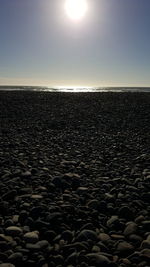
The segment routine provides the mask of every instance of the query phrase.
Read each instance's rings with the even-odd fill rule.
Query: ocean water
[[[82,92],[150,92],[150,87],[67,87],[52,87],[54,88],[49,87],[31,86],[0,86],[0,91],[32,91],[51,92],[71,92],[75,93]]]

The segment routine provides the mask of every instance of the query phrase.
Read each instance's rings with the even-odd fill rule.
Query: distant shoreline
[[[150,92],[150,87],[67,87],[57,87],[31,86],[17,86],[1,85],[0,87],[0,91],[28,91],[53,92],[71,92],[75,93],[82,92]]]

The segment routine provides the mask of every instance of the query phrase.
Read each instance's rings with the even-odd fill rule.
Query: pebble
[[[135,223],[140,224],[143,220],[144,222],[145,217],[142,215],[139,216],[135,218]]]
[[[128,236],[129,241],[131,241],[132,242],[140,245],[143,240],[144,239],[140,236],[136,234],[132,234]]]
[[[31,199],[38,199],[36,200],[41,199],[44,197],[42,195],[34,194],[32,196],[31,194]]]
[[[7,236],[3,234],[0,234],[0,241],[4,241],[9,242],[13,241],[13,238],[11,236]]]
[[[20,227],[14,226],[10,226],[6,228],[6,233],[11,236],[18,236],[22,234],[22,229]]]
[[[31,176],[31,172],[29,171],[24,171],[26,172],[22,172],[21,176],[24,178],[30,178]]]
[[[90,264],[91,264],[97,267],[101,266],[101,265],[106,267],[109,266],[110,266],[110,261],[107,257],[97,253],[98,254],[94,253],[90,253],[85,256],[88,258]]]
[[[118,216],[113,216],[107,221],[107,225],[110,229],[114,223],[118,222]]]
[[[68,256],[65,262],[67,266],[71,264],[73,264],[73,266],[77,266],[77,258],[79,255],[79,253],[75,252],[74,252]]]
[[[6,200],[10,201],[8,200],[13,200],[17,195],[17,191],[13,189],[13,190],[8,191],[8,192],[3,195],[2,194],[2,199],[8,201]]]
[[[35,206],[37,207],[33,207],[30,212],[30,216],[35,219],[39,218],[41,214],[43,211],[43,207],[41,206]]]
[[[8,250],[10,247],[8,243],[9,242],[4,241],[0,241],[0,251],[4,251],[3,252]]]
[[[130,255],[134,250],[133,244],[132,246],[130,243],[129,243],[125,241],[121,242],[120,242],[117,247],[117,250],[119,253],[120,254],[123,256]]]
[[[96,209],[97,210],[99,206],[99,201],[94,199],[94,200],[89,201],[87,204],[88,207],[92,209]]]
[[[130,234],[135,234],[137,230],[137,224],[133,222],[130,222],[126,227],[124,231],[124,235],[127,236],[132,235]]]
[[[8,257],[6,253],[4,253],[0,252],[0,261],[3,262],[7,262]]]
[[[89,239],[90,240],[96,241],[98,239],[97,235],[94,231],[90,230],[87,230],[85,229],[83,230],[78,234],[77,239],[79,241],[85,241]]]
[[[37,247],[38,245],[40,249],[44,249],[49,246],[49,242],[46,240],[43,240],[39,241],[36,243]]]
[[[98,237],[102,242],[106,242],[106,244],[108,240],[109,241],[111,239],[109,235],[104,233],[100,233]]]
[[[141,250],[140,254],[148,258],[149,260],[150,258],[150,249],[144,249],[142,250]]]
[[[86,187],[78,187],[77,190],[78,195],[79,194],[83,194],[88,192],[88,188]]]
[[[112,239],[119,240],[125,239],[124,235],[114,234],[112,234],[111,237]]]
[[[0,267],[14,267],[16,266],[10,263],[2,263],[1,262]]]
[[[62,239],[63,239],[69,242],[70,243],[72,241],[73,237],[73,233],[71,231],[68,230],[64,231],[61,235]]]
[[[150,249],[150,241],[149,240],[145,240],[141,243],[141,247],[142,249],[146,248]]]
[[[22,262],[23,254],[19,252],[15,252],[17,253],[14,253],[8,257],[8,259],[10,262],[16,264],[14,265],[18,264],[17,265]]]
[[[144,221],[146,220],[142,221],[142,225],[144,230],[148,232],[150,232],[150,220],[148,220]]]
[[[92,247],[92,252],[95,253],[99,253],[100,251],[100,247],[95,245]]]
[[[127,219],[127,220],[132,219],[133,219],[133,213],[132,209],[127,206],[122,206],[118,211],[120,217]]]
[[[29,232],[25,234],[24,234],[23,238],[24,237],[25,242],[30,243],[37,243],[39,239],[39,233],[36,231],[32,231],[34,232]]]
[[[35,244],[30,243],[26,243],[26,249],[27,249],[33,252],[36,252],[40,251],[40,246],[35,243]]]

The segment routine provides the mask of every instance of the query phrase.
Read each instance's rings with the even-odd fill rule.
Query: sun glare
[[[84,17],[87,11],[87,1],[85,0],[66,0],[65,7],[66,12],[69,18],[71,18],[71,19],[76,21],[79,20]]]

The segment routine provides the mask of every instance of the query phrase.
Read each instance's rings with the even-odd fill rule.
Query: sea
[[[91,92],[150,92],[150,87],[67,87],[61,87],[63,86],[57,87],[53,87],[29,86],[0,86],[0,91],[28,91],[52,92],[68,92],[72,93]]]

